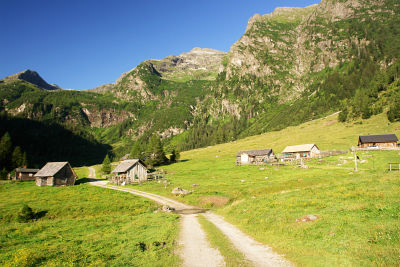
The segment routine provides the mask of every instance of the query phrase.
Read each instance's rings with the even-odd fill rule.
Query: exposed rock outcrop
[[[85,115],[90,124],[91,127],[104,128],[112,126],[122,122],[129,118],[134,118],[134,115],[132,113],[125,111],[119,111],[111,109],[109,110],[103,110],[93,109],[89,110],[88,108],[82,108],[81,110]]]

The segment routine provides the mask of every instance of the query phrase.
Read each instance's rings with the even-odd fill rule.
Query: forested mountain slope
[[[83,133],[97,142],[112,145],[112,153],[117,157],[129,152],[135,142],[143,152],[151,135],[155,133],[161,137],[167,152],[175,147],[184,150],[220,143],[297,124],[341,110],[340,121],[347,121],[361,118],[365,119],[374,114],[385,113],[392,122],[400,119],[399,61],[400,47],[400,2],[393,0],[372,1],[364,0],[323,0],[320,4],[302,8],[277,8],[272,14],[252,16],[249,21],[244,35],[233,45],[228,53],[209,49],[196,48],[189,52],[159,60],[147,60],[121,76],[116,82],[86,91],[61,90],[46,91],[22,79],[4,79],[0,85],[1,106],[9,115],[36,120],[47,123],[56,122],[75,133]]]

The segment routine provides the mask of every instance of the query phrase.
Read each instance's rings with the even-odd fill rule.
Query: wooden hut
[[[271,162],[276,160],[275,154],[274,154],[273,150],[269,148],[270,149],[251,150],[243,151],[239,151],[237,155],[236,156],[236,164],[261,164],[267,162]]]
[[[49,162],[35,174],[36,181],[36,185],[41,186],[61,186],[74,185],[77,176],[68,162]]]
[[[294,159],[307,158],[312,158],[319,155],[320,151],[316,144],[301,144],[303,145],[288,146],[282,151],[283,157],[286,160]]]
[[[385,134],[381,135],[365,135],[359,136],[358,141],[358,147],[363,148],[369,148],[367,147],[374,148],[372,147],[381,148],[396,148],[397,146],[398,139],[396,135],[394,134]]]
[[[137,159],[129,159],[122,161],[112,172],[113,176],[112,177],[112,183],[120,185],[130,184],[138,182],[146,181],[147,179],[147,167],[141,160]]]
[[[15,171],[15,175],[14,179],[17,180],[24,180],[22,181],[29,180],[35,180],[35,175],[39,170],[40,169],[22,168],[16,168]]]

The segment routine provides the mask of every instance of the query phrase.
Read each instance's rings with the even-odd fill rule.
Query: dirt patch
[[[311,215],[307,215],[302,218],[300,218],[296,219],[296,222],[307,222],[314,221],[320,218],[316,215],[310,214]]]
[[[192,214],[203,213],[207,211],[206,209],[202,209],[194,208],[192,209],[180,209],[172,211],[178,214]]]
[[[229,200],[229,198],[221,196],[203,196],[205,197],[201,197],[199,204],[202,206],[206,206],[221,207],[227,204]]]
[[[338,120],[332,120],[324,122],[324,124],[322,125],[327,126],[332,125],[338,122]]]

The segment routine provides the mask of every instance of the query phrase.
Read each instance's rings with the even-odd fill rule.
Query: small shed
[[[40,169],[22,168],[16,168],[15,171],[15,180],[24,180],[22,181],[29,180],[35,180],[35,175],[39,170]]]
[[[303,145],[287,146],[282,152],[284,159],[293,159],[308,158],[312,158],[320,154],[320,151],[316,144],[301,144]]]
[[[361,148],[375,147],[382,148],[396,148],[397,146],[398,139],[396,135],[394,134],[384,134],[382,135],[363,135],[359,136],[358,141],[358,146]]]
[[[112,171],[113,174],[112,179],[112,183],[120,185],[131,184],[137,182],[147,181],[147,168],[146,164],[139,159],[128,159],[123,161]]]
[[[251,150],[243,151],[239,151],[237,155],[236,156],[236,163],[239,164],[258,164],[266,162],[271,162],[276,160],[275,154],[274,154],[273,150],[269,148],[270,149]]]
[[[41,186],[61,186],[74,185],[77,176],[68,162],[49,162],[35,174],[36,181],[36,185]]]

